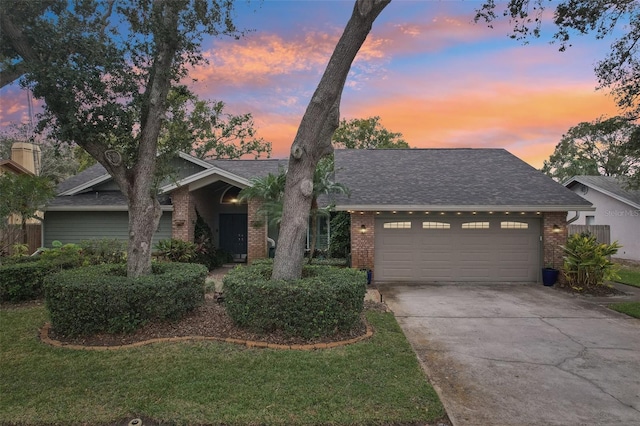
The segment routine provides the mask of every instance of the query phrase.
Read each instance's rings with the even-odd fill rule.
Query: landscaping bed
[[[263,342],[282,345],[304,345],[320,343],[328,343],[347,340],[362,336],[366,333],[366,326],[363,319],[352,329],[329,336],[308,339],[292,336],[286,336],[281,332],[275,332],[267,334],[258,334],[236,326],[227,314],[223,304],[216,302],[210,292],[205,299],[205,303],[194,310],[178,321],[154,321],[131,333],[120,333],[116,334],[102,333],[87,336],[75,337],[62,336],[50,330],[49,337],[64,344],[68,344],[88,346],[120,346],[160,338],[204,336],[204,337],[231,338],[246,341]],[[365,309],[384,312],[385,306],[381,304],[372,302],[365,302]]]

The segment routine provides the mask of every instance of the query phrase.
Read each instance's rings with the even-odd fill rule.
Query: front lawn
[[[417,363],[416,357],[391,313],[367,312],[367,318],[376,331],[372,338],[363,342],[334,349],[303,352],[248,348],[243,346],[213,342],[175,343],[156,344],[130,349],[102,352],[76,351],[46,346],[38,340],[38,330],[48,318],[43,306],[0,310],[0,424],[105,424],[142,417],[165,423],[186,424],[287,424],[408,424],[432,422],[445,416],[444,409]]]
[[[618,303],[610,305],[609,304],[609,308],[636,318],[640,318],[640,302],[624,302],[622,303]]]

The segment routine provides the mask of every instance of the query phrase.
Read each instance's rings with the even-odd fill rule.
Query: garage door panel
[[[526,229],[505,229],[500,227],[500,222],[509,219],[497,217],[489,219],[478,219],[490,223],[489,228],[479,229],[462,229],[462,223],[471,221],[460,218],[447,219],[450,229],[423,229],[420,219],[401,219],[412,222],[412,229],[383,229],[381,222],[376,224],[376,242],[375,257],[376,279],[383,281],[494,281],[498,282],[515,281],[537,281],[540,261],[540,220],[536,218],[518,219],[529,224]]]

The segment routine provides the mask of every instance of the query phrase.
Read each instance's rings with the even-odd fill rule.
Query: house
[[[622,246],[615,257],[621,259],[640,261],[640,190],[627,189],[617,178],[609,176],[575,176],[564,183],[565,186],[591,203],[595,206],[595,211],[582,215],[573,223],[581,225],[610,225],[610,241],[618,241]]]
[[[266,238],[277,240],[277,230],[267,226],[264,219],[256,213],[260,204],[254,199],[246,203],[238,203],[238,195],[241,189],[250,185],[251,178],[265,176],[270,173],[277,174],[282,169],[286,169],[287,161],[280,159],[242,160],[215,160],[205,161],[181,152],[172,165],[177,175],[171,180],[167,180],[160,189],[159,199],[163,213],[153,239],[153,245],[162,239],[175,238],[193,241],[196,213],[201,216],[213,232],[214,244],[232,255],[238,261],[263,257],[268,252]],[[47,205],[44,223],[43,245],[49,248],[55,239],[67,243],[75,243],[89,239],[110,238],[127,239],[128,227],[127,201],[109,174],[99,163],[58,185],[56,198]],[[319,237],[317,247],[326,247],[328,238],[327,221],[319,221]]]
[[[503,149],[412,149],[408,150],[337,150],[335,158],[336,180],[350,188],[351,196],[336,199],[336,209],[351,212],[351,243],[352,265],[361,268],[373,268],[375,281],[508,282],[539,282],[541,267],[548,265],[559,267],[562,263],[562,253],[558,246],[567,240],[566,212],[593,210],[590,203]]]
[[[591,203],[541,173],[503,149],[405,149],[401,150],[335,150],[336,180],[349,188],[351,196],[334,196],[337,209],[351,212],[352,267],[373,269],[376,281],[450,281],[538,282],[541,267],[549,263],[559,267],[563,259],[559,247],[567,238],[566,218],[568,212],[593,210]],[[243,206],[235,201],[239,191],[250,184],[250,178],[278,172],[279,168],[286,167],[286,160],[199,160],[184,153],[173,164],[178,171],[175,182],[168,182],[160,188],[163,213],[154,241],[163,238],[192,239],[196,210],[209,224],[220,247],[248,261],[267,256],[267,239],[272,233],[257,213],[259,202],[252,200]],[[127,220],[126,202],[110,177],[100,165],[96,165],[60,184],[58,197],[49,204],[45,215],[44,242],[48,247],[54,239],[69,242],[90,238],[113,237],[126,238]]]

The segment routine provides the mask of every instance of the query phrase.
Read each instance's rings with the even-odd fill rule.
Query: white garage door
[[[538,280],[540,265],[540,219],[536,217],[531,218],[510,216],[466,217],[423,217],[394,215],[390,218],[377,219],[375,233],[375,280],[381,281],[510,282],[534,282]]]

